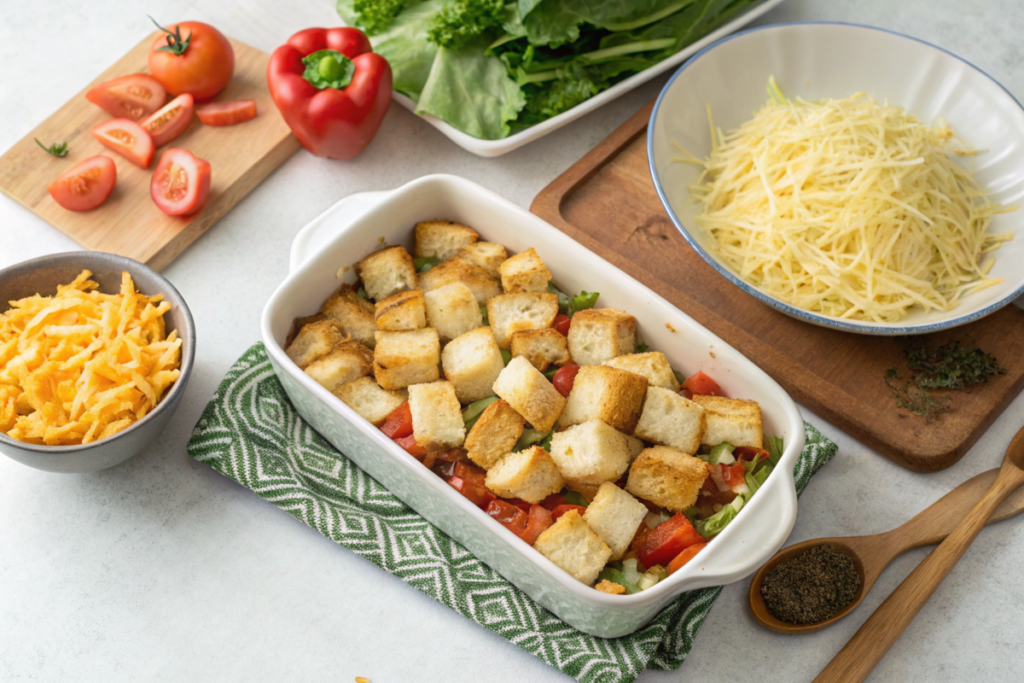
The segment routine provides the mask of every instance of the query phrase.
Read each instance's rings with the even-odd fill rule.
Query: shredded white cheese
[[[986,235],[991,215],[1015,209],[990,202],[985,190],[951,158],[953,132],[946,126],[926,126],[900,107],[881,104],[861,92],[842,100],[809,101],[784,99],[773,81],[768,87],[773,98],[741,127],[724,135],[712,125],[713,151],[703,163],[693,157],[676,159],[705,167],[699,184],[690,188],[701,205],[696,223],[712,237],[720,257],[744,279],[770,295],[799,308],[841,318],[889,322],[905,318],[912,306],[948,311],[964,295],[1002,281],[986,276],[993,262],[987,255],[1012,235]]]

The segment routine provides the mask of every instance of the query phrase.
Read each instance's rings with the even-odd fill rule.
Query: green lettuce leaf
[[[428,33],[433,20],[444,6],[444,0],[428,0],[405,10],[394,20],[386,31],[370,38],[374,51],[383,56],[389,63],[393,70],[393,88],[417,101],[427,81],[437,54],[438,47],[428,40]]]

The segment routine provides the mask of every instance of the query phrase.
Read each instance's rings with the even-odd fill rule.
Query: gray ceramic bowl
[[[176,330],[182,340],[180,376],[155,409],[130,427],[109,438],[83,445],[65,446],[43,446],[19,442],[0,433],[0,452],[25,465],[50,472],[81,473],[101,470],[122,463],[138,453],[160,434],[175,412],[183,395],[193,366],[196,340],[194,321],[184,300],[172,284],[154,270],[134,260],[112,254],[82,251],[56,254],[34,259],[0,270],[0,310],[7,310],[9,301],[37,294],[54,295],[58,285],[70,283],[84,268],[92,272],[101,292],[116,293],[120,290],[121,271],[129,272],[139,292],[148,295],[162,294],[172,307],[165,317],[167,331]]]

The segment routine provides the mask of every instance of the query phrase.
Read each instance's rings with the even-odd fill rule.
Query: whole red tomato
[[[156,39],[150,49],[148,60],[149,73],[173,96],[189,93],[198,101],[210,99],[222,91],[232,77],[234,66],[234,54],[230,43],[225,36],[212,26],[201,22],[182,22],[170,28],[160,27],[164,34]]]

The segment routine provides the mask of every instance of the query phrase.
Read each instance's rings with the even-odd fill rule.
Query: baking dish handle
[[[392,192],[384,191],[372,191],[353,194],[339,201],[300,230],[293,241],[290,254],[289,272],[294,273],[322,247],[353,222],[386,198]]]

